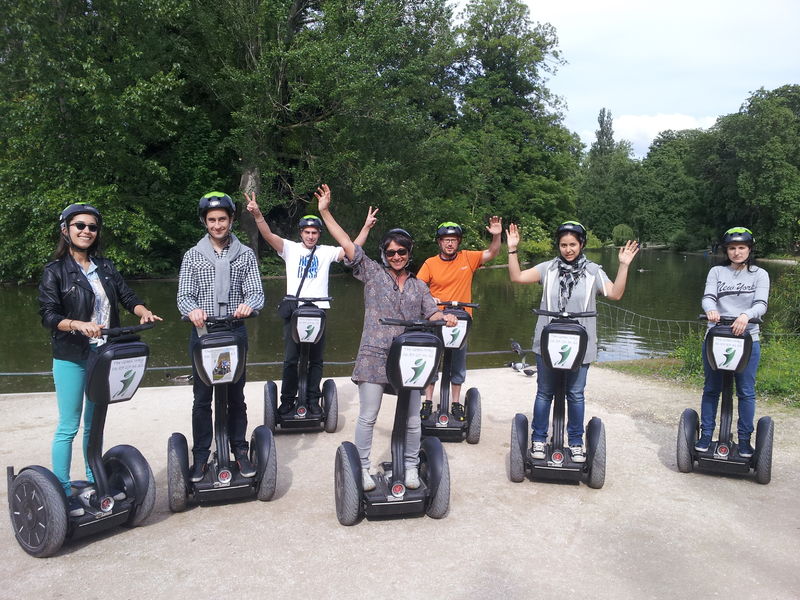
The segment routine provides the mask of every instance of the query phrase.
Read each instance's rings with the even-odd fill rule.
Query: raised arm
[[[348,235],[339,225],[334,218],[330,211],[331,195],[329,186],[323,183],[317,190],[314,195],[317,200],[320,214],[331,235],[342,248],[346,257],[352,261],[355,256],[355,246]]]
[[[498,253],[501,245],[502,223],[502,219],[497,216],[492,216],[489,220],[489,224],[485,229],[492,235],[492,239],[488,248],[482,252],[481,264],[484,264],[494,259]]]
[[[609,283],[606,284],[606,297],[612,300],[618,300],[623,297],[626,285],[629,266],[640,250],[639,242],[628,240],[624,246],[620,248],[619,255],[619,266],[616,278],[613,284]]]
[[[363,247],[371,230],[377,222],[377,218],[376,215],[379,209],[369,206],[368,213],[363,226],[358,235],[354,241],[355,244]]]
[[[256,200],[256,195],[254,191],[251,195],[244,191],[245,198],[248,202],[246,208],[253,216],[261,235],[268,244],[278,253],[282,253],[283,247],[283,238],[272,232],[261,212]]]
[[[517,251],[518,246],[520,239],[519,230],[517,224],[511,223],[507,231],[508,259],[508,265],[510,280],[517,283],[536,283],[540,281],[541,276],[538,270],[534,266],[521,272]]]

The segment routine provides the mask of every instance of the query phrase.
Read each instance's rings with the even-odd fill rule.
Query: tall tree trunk
[[[260,264],[260,254],[259,250],[261,237],[254,219],[252,215],[243,207],[240,218],[240,224],[241,228],[247,235],[250,247],[253,249]],[[257,197],[260,195],[260,187],[261,181],[259,171],[257,167],[248,167],[243,170],[240,181],[240,191],[250,193],[255,193]]]

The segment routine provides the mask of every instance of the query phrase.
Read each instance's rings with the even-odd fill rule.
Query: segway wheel
[[[270,431],[274,433],[276,429],[277,401],[277,386],[274,381],[267,381],[264,385],[264,424]]]
[[[465,403],[466,413],[468,426],[467,427],[466,441],[470,444],[476,444],[480,442],[481,428],[481,399],[479,390],[476,388],[471,388],[466,392]]]
[[[599,489],[603,487],[606,473],[606,440],[604,424],[599,418],[593,417],[590,421],[587,427],[588,466],[588,472],[587,485],[594,489]]]
[[[125,525],[131,527],[139,526],[150,514],[154,507],[156,494],[154,477],[151,469],[147,461],[138,449],[129,445],[117,445],[108,450],[102,458],[106,471],[109,486],[114,490],[120,490],[124,492],[127,498],[133,498],[133,509],[129,518]]]
[[[693,470],[694,462],[694,446],[698,438],[699,424],[699,420],[697,412],[690,408],[686,408],[683,412],[680,418],[677,436],[676,452],[677,464],[678,470],[683,473],[688,473]]]
[[[338,447],[335,462],[335,498],[337,518],[342,525],[348,526],[356,524],[361,517],[362,509],[362,488],[360,475],[361,471],[361,466],[356,448],[352,443],[344,442]]]
[[[338,425],[338,392],[335,382],[331,379],[327,379],[323,384],[322,390],[324,418],[324,430],[328,433],[334,433]]]
[[[760,418],[757,424],[755,458],[755,467],[754,472],[756,481],[761,484],[768,484],[771,480],[772,456],[774,433],[774,423],[771,417],[766,416]]]
[[[255,465],[257,474],[257,480],[256,496],[259,501],[270,501],[274,496],[277,485],[277,458],[274,437],[271,431],[263,425],[255,428],[251,440],[250,448],[251,460]]]
[[[450,509],[450,466],[447,461],[447,455],[441,443],[437,444],[425,444],[420,454],[420,475],[431,490],[432,494],[428,501],[428,506],[424,513],[432,519],[444,519]],[[433,452],[438,455],[436,459],[439,464],[439,482],[431,481],[432,469],[429,468]],[[431,438],[437,442],[439,442],[439,438]]]
[[[528,421],[526,416],[517,413],[512,422],[510,448],[509,473],[509,479],[513,482],[520,482],[524,480],[525,476],[525,454],[527,447],[527,441]]]
[[[44,467],[32,467],[24,470],[14,478],[8,491],[10,516],[15,536],[20,546],[29,554],[35,557],[49,557],[60,549],[66,537],[68,520],[65,494],[63,489],[54,475],[46,476]]]
[[[170,437],[168,443],[168,460],[167,464],[168,482],[168,499],[169,507],[172,512],[183,512],[187,507],[189,462],[188,455],[188,447],[186,437],[179,433],[173,433]]]

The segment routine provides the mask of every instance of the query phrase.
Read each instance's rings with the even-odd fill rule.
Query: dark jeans
[[[280,397],[282,402],[293,402],[298,393],[298,365],[300,354],[300,344],[294,342],[291,330],[291,320],[284,320],[283,334],[284,340],[284,357],[282,383]],[[323,358],[326,339],[326,332],[324,331],[318,343],[310,347],[307,377],[307,396],[309,401],[318,401],[321,397],[320,385],[323,371]]]
[[[194,347],[200,342],[196,329],[192,328],[189,346],[189,355],[192,362],[194,399],[192,411],[193,454],[196,462],[207,460],[210,453],[210,448],[213,437],[212,405],[213,391],[213,386],[205,385],[200,378],[192,360]],[[245,438],[247,426],[247,411],[244,395],[244,388],[246,381],[246,369],[239,380],[232,384],[228,384],[228,433],[231,449],[234,455],[247,452],[248,444]],[[245,351],[247,348],[247,332],[244,326],[233,328],[232,333],[244,341]]]

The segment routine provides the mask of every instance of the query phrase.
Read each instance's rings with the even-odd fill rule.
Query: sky
[[[611,112],[616,140],[631,141],[636,157],[644,157],[653,138],[664,129],[708,128],[720,116],[735,113],[752,93],[762,87],[769,90],[791,83],[800,84],[800,3],[796,0],[666,0],[659,2],[651,0],[524,0],[529,5],[531,21],[548,22],[556,28],[562,57],[567,61],[548,82],[548,88],[566,101],[564,126],[578,134],[587,146],[595,139],[598,113],[602,107]]]

